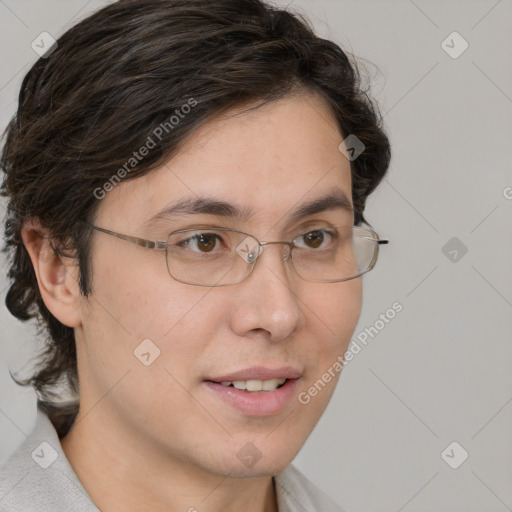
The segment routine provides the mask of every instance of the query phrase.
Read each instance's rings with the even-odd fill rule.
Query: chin
[[[256,478],[273,476],[282,472],[291,462],[302,446],[284,446],[284,442],[279,446],[263,438],[259,441],[253,438],[254,442],[249,440],[240,442],[232,440],[230,448],[222,449],[221,444],[216,445],[219,451],[211,451],[206,461],[203,458],[203,467],[213,473],[232,478]]]
[[[298,440],[281,439],[277,442],[272,443],[267,439],[263,438],[260,442],[256,440],[254,444],[249,441],[235,452],[236,463],[232,468],[239,474],[241,478],[272,476],[282,472],[292,461],[302,446],[298,444]],[[290,446],[290,441],[295,441],[294,446]]]
[[[232,478],[245,479],[256,478],[271,477],[280,473],[290,464],[291,460],[287,459],[285,462],[277,463],[264,463],[260,460],[251,468],[247,467],[245,468],[241,465],[237,465],[236,467],[226,468],[227,470],[224,475]]]

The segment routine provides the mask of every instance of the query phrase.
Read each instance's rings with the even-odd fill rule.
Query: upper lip
[[[244,369],[228,374],[204,379],[215,382],[226,382],[254,380],[261,380],[280,379],[284,378],[289,379],[294,379],[300,377],[301,372],[295,368],[289,366],[285,367],[275,368],[275,369],[258,366]]]

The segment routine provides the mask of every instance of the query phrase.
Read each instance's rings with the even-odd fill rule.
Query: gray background
[[[343,371],[339,386],[326,413],[295,461],[297,467],[351,512],[403,511],[412,512],[497,512],[512,510],[512,375],[511,368],[512,342],[512,228],[512,143],[512,4],[510,0],[437,1],[415,0],[300,0],[280,3],[293,6],[310,17],[319,33],[366,60],[375,98],[379,99],[394,152],[389,176],[368,201],[367,218],[377,231],[392,242],[383,249],[376,269],[365,276],[363,311],[354,338],[398,300],[404,308],[364,347]],[[0,0],[2,61],[0,84],[0,121],[2,129],[14,112],[21,79],[37,58],[29,43],[44,30],[57,37],[76,22],[107,2],[79,0],[52,1]],[[14,385],[6,368],[19,369],[38,348],[31,329],[14,320],[3,306],[0,310],[0,430],[0,460],[4,459],[29,432],[35,417],[35,395]],[[449,57],[441,43],[455,30],[470,44],[467,50],[456,58]],[[440,455],[455,440],[459,445],[446,458],[455,465],[465,449],[470,457],[455,470]],[[451,36],[443,46],[453,53],[461,49],[461,41]],[[2,303],[7,285],[3,271],[0,281]],[[456,242],[442,249],[453,236]]]

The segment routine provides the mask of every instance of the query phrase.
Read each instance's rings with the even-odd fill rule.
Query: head
[[[22,83],[17,114],[7,128],[2,155],[3,193],[9,199],[5,236],[11,259],[6,307],[20,320],[36,319],[48,341],[35,374],[19,383],[34,386],[61,436],[65,435],[80,408],[98,403],[96,413],[144,439],[156,451],[215,472],[229,473],[241,448],[254,445],[263,456],[255,467],[238,466],[239,474],[272,474],[286,466],[299,450],[329,402],[339,374],[307,406],[294,398],[273,414],[259,414],[228,405],[208,383],[248,367],[291,368],[298,373],[293,394],[297,396],[317,381],[347,348],[361,311],[362,278],[327,284],[302,280],[283,256],[284,245],[266,245],[249,277],[239,283],[218,287],[195,286],[175,280],[168,272],[165,252],[146,249],[95,230],[91,225],[154,241],[165,241],[171,231],[198,226],[233,228],[250,234],[260,241],[290,241],[313,225],[363,225],[366,199],[382,179],[389,165],[390,149],[375,106],[362,88],[356,65],[335,43],[318,38],[303,18],[255,0],[138,0],[112,3],[63,34],[52,54],[37,61]],[[241,210],[242,216],[228,216],[226,204],[192,215],[163,213],[172,203],[199,198],[227,203]],[[345,197],[349,207],[332,208],[292,219],[295,209],[333,193]],[[364,152],[351,161],[338,148],[350,134],[364,143]],[[65,382],[77,398],[69,404],[59,404],[56,386]],[[149,366],[135,355],[150,352]]]

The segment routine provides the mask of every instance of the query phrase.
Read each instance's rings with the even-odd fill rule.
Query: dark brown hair
[[[81,293],[90,294],[89,228],[77,220],[92,221],[99,201],[97,193],[133,156],[152,137],[155,146],[122,178],[131,180],[161,165],[178,151],[182,142],[204,123],[229,109],[252,103],[263,104],[304,88],[319,94],[331,108],[345,137],[353,133],[366,146],[362,154],[351,163],[355,225],[362,223],[366,199],[384,177],[390,162],[390,148],[376,104],[369,99],[354,59],[349,57],[333,42],[319,38],[302,16],[253,0],[123,0],[107,6],[74,26],[58,39],[58,46],[52,53],[39,59],[25,76],[21,88],[17,113],[7,127],[1,158],[3,172],[2,194],[8,198],[5,232],[6,250],[10,257],[10,286],[6,298],[7,309],[19,320],[36,319],[46,341],[35,375],[17,383],[36,387],[40,408],[48,412],[60,435],[65,435],[78,411],[78,400],[59,405],[56,386],[64,381],[78,398],[78,382],[74,331],[57,320],[46,307],[40,295],[33,267],[21,237],[23,222],[35,217],[51,232],[57,252],[71,251],[78,259]],[[169,120],[193,102],[194,106],[174,124]],[[166,125],[162,138],[154,135],[155,128]]]

